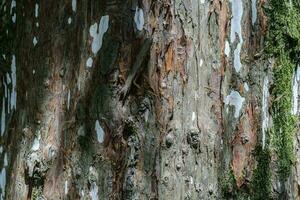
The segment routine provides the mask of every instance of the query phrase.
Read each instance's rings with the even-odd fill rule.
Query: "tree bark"
[[[298,199],[300,186],[298,150],[299,134],[293,135],[295,157],[288,178],[283,178],[279,175],[281,158],[275,147],[271,131],[275,114],[270,110],[276,99],[271,93],[277,79],[273,74],[279,59],[264,52],[269,25],[274,18],[268,18],[264,9],[266,0],[116,0],[20,1],[3,0],[0,30],[1,96],[2,101],[1,130],[1,170],[0,179],[1,199],[93,199],[179,199],[261,199],[265,197],[272,199]],[[297,72],[293,86],[298,90]],[[293,69],[297,68],[294,61]],[[297,95],[294,102],[299,100]]]

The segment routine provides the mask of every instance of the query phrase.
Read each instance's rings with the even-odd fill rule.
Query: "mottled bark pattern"
[[[1,96],[5,105],[5,131],[1,139],[1,167],[6,169],[6,176],[1,171],[1,180],[5,179],[4,191],[1,184],[2,199],[125,199],[129,200],[136,199],[234,199],[238,196],[225,197],[224,193],[242,192],[250,194],[254,170],[257,166],[255,151],[256,146],[263,143],[262,126],[263,83],[265,78],[271,77],[272,61],[262,56],[267,25],[266,17],[263,10],[265,0],[121,0],[15,1],[4,0],[10,27],[7,35],[11,35],[9,49],[0,49],[7,57],[0,62],[7,70],[1,73]],[[14,87],[7,82],[6,75],[12,78],[11,61],[14,54],[16,58],[16,76],[17,106],[8,113],[9,98],[5,96],[5,86],[12,92]],[[300,171],[299,162],[297,162],[290,178],[286,183],[290,199],[299,199]],[[272,178],[273,194],[282,188],[274,172]],[[224,188],[227,176],[233,176],[235,181],[231,188]]]

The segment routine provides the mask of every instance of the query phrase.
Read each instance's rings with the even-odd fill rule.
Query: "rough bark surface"
[[[277,156],[270,146],[270,154],[260,154],[259,149],[269,148],[267,144],[272,139],[267,133],[272,124],[269,109],[271,100],[269,89],[273,83],[272,73],[276,59],[263,55],[268,24],[264,10],[265,0],[121,0],[15,1],[3,0],[1,6],[0,54],[1,97],[2,101],[0,152],[2,163],[0,178],[1,199],[93,199],[175,199],[252,199],[254,193],[259,193],[251,183],[262,184],[258,178],[261,160],[266,161],[271,173],[264,174],[266,179],[270,178],[270,199],[300,199],[299,132],[295,138],[295,159],[289,179],[283,181],[277,173]]]

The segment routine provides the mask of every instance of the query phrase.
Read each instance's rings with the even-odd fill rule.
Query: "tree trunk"
[[[0,183],[1,199],[54,199],[124,199],[128,200],[139,199],[300,199],[299,132],[297,126],[300,68],[296,70],[296,65],[299,61],[300,31],[299,19],[300,7],[297,0],[190,0],[121,0],[15,1],[3,0],[1,4],[0,44],[1,84],[0,96],[2,100],[1,119],[1,165]]]

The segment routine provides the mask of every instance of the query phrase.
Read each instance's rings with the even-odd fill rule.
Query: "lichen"
[[[91,185],[91,188],[90,193],[89,193],[92,200],[97,200],[99,198],[98,195],[98,187],[96,183],[94,181]]]
[[[300,74],[300,66],[298,65],[297,69],[294,75],[293,87],[292,91],[293,89],[293,98],[292,107],[292,111],[291,111],[293,115],[297,115],[298,113],[298,98],[299,94],[298,89],[299,91]]]
[[[39,15],[39,4],[36,3],[35,6],[35,17],[37,18]]]
[[[99,143],[102,143],[104,140],[105,133],[99,122],[99,120],[96,120],[95,125],[95,130],[97,135],[97,139]]]
[[[76,12],[77,6],[77,0],[72,0],[72,11],[75,12]]]
[[[231,30],[230,37],[231,43],[234,43],[236,40],[236,33],[238,36],[238,43],[236,47],[233,52],[234,52],[234,67],[237,73],[238,72],[241,70],[242,66],[242,65],[240,56],[243,44],[242,30],[242,26],[243,10],[243,1],[237,0],[230,0],[231,4],[232,15],[231,24]]]
[[[34,46],[36,46],[36,45],[38,42],[37,38],[34,36],[33,41],[32,41]]]
[[[86,66],[88,67],[92,67],[93,63],[93,59],[90,57],[89,57],[86,62]]]
[[[266,131],[268,130],[269,122],[269,112],[268,114],[269,107],[269,103],[268,98],[269,100],[269,80],[267,76],[266,76],[263,81],[263,86],[262,107],[262,141],[262,146],[263,150],[265,147],[266,135]]]
[[[93,39],[92,44],[92,52],[93,52],[95,56],[100,49],[101,49],[103,41],[103,37],[107,30],[108,30],[109,22],[109,16],[108,15],[102,16],[99,22],[99,25],[97,22],[90,26],[89,33],[90,31],[90,35]]]
[[[296,123],[296,117],[291,113],[293,98],[292,85],[296,67],[300,60],[300,5],[299,1],[279,0],[270,0],[269,5],[266,9],[269,21],[269,25],[267,35],[265,52],[267,56],[275,59],[275,64],[273,70],[273,85],[270,85],[271,111],[273,122],[273,126],[270,132],[267,128],[266,133],[270,137],[266,137],[265,148],[260,145],[257,146],[255,153],[257,163],[250,185],[249,191],[244,191],[236,187],[236,182],[232,173],[228,172],[220,181],[221,189],[221,193],[224,199],[242,199],[248,195],[253,199],[271,199],[271,171],[270,166],[271,156],[271,152],[274,148],[277,155],[278,167],[278,174],[281,182],[285,181],[290,174],[292,164],[294,159],[293,146],[293,139]]]
[[[1,120],[1,136],[3,136],[6,128],[6,120],[5,105],[5,99],[3,96],[2,105]]]
[[[252,19],[251,17],[252,21],[252,25],[254,25],[257,19],[257,11],[256,4],[257,4],[256,0],[252,0],[251,3],[251,11],[252,11],[251,15]]]
[[[141,31],[143,29],[144,23],[144,14],[142,9],[137,7],[136,6],[136,10],[135,14],[134,19],[136,26],[137,30]]]
[[[243,104],[245,100],[245,98],[240,95],[238,91],[236,91],[232,90],[229,95],[225,98],[224,102],[226,105],[230,105],[235,107],[235,110],[234,117],[237,118],[239,117],[241,109],[242,109]]]

